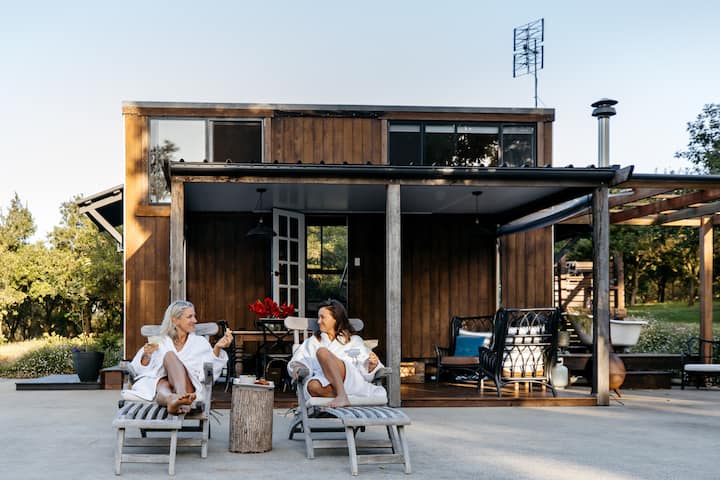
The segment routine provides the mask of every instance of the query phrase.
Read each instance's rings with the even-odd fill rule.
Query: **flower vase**
[[[73,362],[75,370],[81,382],[97,382],[104,358],[104,352],[88,351],[77,351],[73,353]]]

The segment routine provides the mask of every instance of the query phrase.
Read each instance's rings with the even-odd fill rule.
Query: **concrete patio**
[[[408,431],[413,474],[405,478],[401,465],[360,466],[360,478],[473,479],[487,478],[496,479],[717,479],[720,475],[714,459],[720,449],[720,389],[698,390],[690,389],[623,391],[622,405],[613,399],[610,407],[524,407],[406,408],[413,422]],[[111,426],[119,391],[16,391],[14,380],[0,378],[0,403],[5,406],[0,412],[0,471],[5,479],[37,479],[168,478],[166,464],[123,464],[121,477],[113,474],[115,432]],[[320,452],[313,461],[305,459],[303,442],[286,440],[289,417],[281,410],[275,410],[273,450],[263,454],[237,454],[228,451],[228,410],[222,410],[221,424],[213,423],[208,459],[201,459],[197,450],[177,449],[176,478],[199,479],[236,478],[349,479],[348,456],[340,450]]]

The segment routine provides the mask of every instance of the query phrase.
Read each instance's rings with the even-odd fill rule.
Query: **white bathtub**
[[[637,344],[642,327],[649,322],[642,320],[622,320],[610,319],[610,338],[613,346],[625,347]]]

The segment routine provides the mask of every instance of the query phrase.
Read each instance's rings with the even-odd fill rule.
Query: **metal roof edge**
[[[554,119],[555,108],[501,107],[438,106],[383,105],[331,104],[296,104],[274,103],[223,103],[142,101],[122,101],[122,109],[142,108],[217,109],[296,111],[334,110],[339,111],[374,112],[382,111],[395,112],[460,113],[495,114],[522,114],[551,115]]]
[[[496,167],[442,167],[363,165],[276,164],[237,164],[194,162],[170,162],[171,175],[192,176],[222,176],[233,177],[242,176],[289,177],[319,177],[402,180],[443,179],[447,180],[478,179],[490,180],[575,181],[590,185],[612,182],[618,171],[618,167],[600,168],[536,167],[530,168]]]

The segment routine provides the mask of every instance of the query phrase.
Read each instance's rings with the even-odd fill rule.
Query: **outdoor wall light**
[[[258,224],[246,233],[246,237],[262,239],[271,239],[278,234],[270,227],[264,224],[262,216],[259,217]],[[262,212],[262,201],[263,195],[267,190],[264,188],[257,188],[256,191],[258,194],[258,199],[255,207],[254,212]]]

